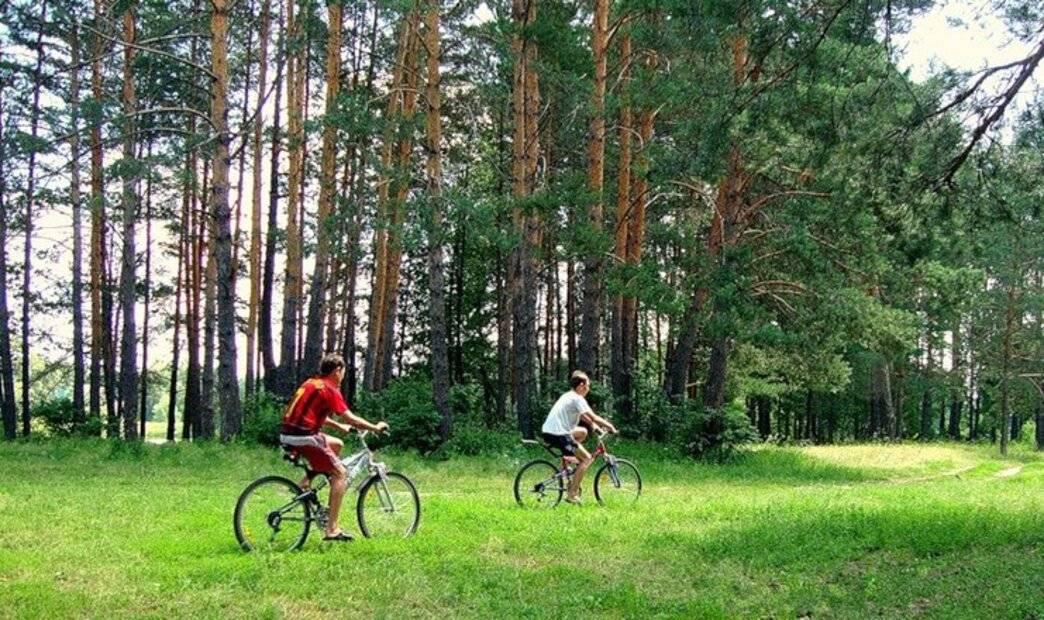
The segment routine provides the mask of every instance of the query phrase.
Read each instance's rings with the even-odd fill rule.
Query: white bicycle
[[[329,482],[328,474],[324,474],[307,492],[295,482],[283,476],[265,476],[251,483],[240,495],[234,511],[234,528],[237,541],[245,551],[291,551],[300,548],[306,540],[313,523],[321,529],[327,526],[329,511],[323,496]],[[408,537],[415,533],[419,525],[421,512],[419,495],[413,483],[401,473],[388,471],[384,464],[376,461],[365,441],[367,430],[358,434],[360,450],[340,461],[348,474],[348,485],[355,484],[358,493],[356,512],[360,532],[367,538],[384,537]],[[307,462],[291,447],[283,446],[284,458],[296,466],[307,469]]]

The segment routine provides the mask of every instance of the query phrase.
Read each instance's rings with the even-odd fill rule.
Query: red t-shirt
[[[287,409],[283,419],[282,430],[283,434],[302,435],[317,434],[329,416],[341,414],[349,410],[341,394],[338,385],[326,377],[310,379],[303,383],[296,392]]]

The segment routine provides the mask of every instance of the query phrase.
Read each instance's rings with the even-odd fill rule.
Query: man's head
[[[334,353],[328,353],[321,359],[319,367],[319,375],[325,377],[329,376],[339,384],[343,379],[345,364],[343,357]]]
[[[572,373],[570,380],[570,383],[573,390],[582,396],[586,396],[590,387],[590,379],[582,370],[577,370]]]

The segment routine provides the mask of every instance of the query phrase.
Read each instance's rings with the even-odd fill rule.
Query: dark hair
[[[319,376],[325,376],[345,366],[345,361],[341,355],[334,353],[327,353],[322,359],[319,366]]]
[[[570,384],[573,389],[589,382],[589,377],[582,370],[577,370],[572,373],[570,380]]]

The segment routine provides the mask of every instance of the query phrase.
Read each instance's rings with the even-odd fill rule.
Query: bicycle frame
[[[616,457],[609,453],[603,438],[609,433],[599,430],[595,432],[598,440],[595,450],[591,453],[591,465],[599,458],[603,458],[611,465],[610,473],[614,486],[620,487],[620,480],[616,468]],[[522,443],[533,444],[540,444],[551,454],[561,460],[561,465],[555,475],[539,484],[544,484],[556,479],[570,480],[575,472],[575,468],[570,469],[570,458],[577,458],[558,454],[549,446],[535,440],[528,440],[524,439]]]
[[[395,512],[394,502],[387,488],[386,481],[387,468],[385,464],[374,460],[373,453],[366,443],[365,438],[369,431],[358,431],[360,450],[339,460],[341,464],[345,469],[349,486],[355,480],[355,491],[359,492],[366,480],[375,475],[380,477],[382,484],[376,486],[379,501],[386,512]],[[327,486],[329,482],[329,474],[323,473],[322,478],[308,490],[293,498],[289,503],[273,512],[281,514],[288,512],[299,502],[306,501],[313,503],[317,509],[311,519],[325,528],[327,515],[327,510],[318,499],[318,492]],[[367,471],[369,475],[359,475]]]

